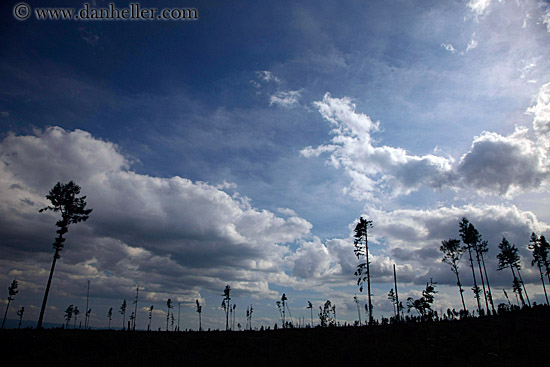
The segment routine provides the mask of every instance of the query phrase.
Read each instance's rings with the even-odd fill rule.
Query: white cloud
[[[331,142],[317,147],[306,147],[300,153],[306,157],[315,157],[325,153],[330,155],[328,162],[336,168],[342,168],[351,179],[351,184],[346,190],[356,198],[375,200],[374,192],[392,197],[410,193],[424,186],[434,189],[472,189],[480,193],[512,196],[522,192],[544,189],[550,171],[547,158],[550,139],[550,116],[549,109],[550,83],[541,88],[535,105],[528,110],[534,117],[533,124],[537,139],[533,139],[527,128],[517,127],[514,133],[505,136],[492,132],[485,132],[474,138],[470,149],[457,162],[453,158],[432,154],[419,156],[410,154],[403,148],[383,145],[378,146],[371,134],[379,130],[379,122],[374,123],[367,115],[356,112],[356,107],[349,98],[333,98],[327,92],[322,101],[314,102],[322,116],[333,125]]]
[[[480,16],[488,12],[492,2],[492,0],[470,0],[467,4],[467,6],[471,11]]]
[[[263,81],[264,82],[271,82],[280,83],[280,79],[273,73],[269,71],[257,71],[256,74],[257,78]]]
[[[301,96],[300,91],[294,91],[279,91],[274,94],[270,96],[270,106],[275,104],[285,108],[291,108],[297,105]]]
[[[73,226],[69,231],[66,250],[62,254],[59,278],[70,275],[89,276],[109,283],[114,276],[121,289],[137,280],[151,291],[162,292],[179,290],[183,293],[199,288],[217,289],[228,281],[235,288],[247,292],[257,291],[266,296],[272,295],[268,284],[284,272],[283,257],[290,251],[287,245],[309,234],[312,225],[292,211],[285,211],[285,219],[270,212],[252,207],[250,200],[237,194],[231,196],[222,190],[227,184],[219,188],[203,182],[194,182],[180,177],[162,178],[131,172],[130,161],[120,153],[117,145],[94,138],[91,134],[81,130],[67,131],[55,126],[29,136],[8,135],[0,144],[0,226],[4,237],[0,243],[6,258],[12,259],[7,268],[18,267],[30,258],[40,264],[40,269],[31,273],[41,278],[51,258],[49,245],[54,235],[55,214],[38,214],[38,209],[47,204],[44,196],[57,181],[75,180],[82,188],[82,194],[87,196],[88,206],[94,209],[88,222]]]
[[[441,46],[442,47],[446,50],[454,54],[454,53],[458,52],[457,51],[453,45],[449,43],[448,44],[442,43]]]

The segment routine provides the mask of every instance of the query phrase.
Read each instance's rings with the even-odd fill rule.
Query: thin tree
[[[173,312],[172,312],[170,317],[171,319],[171,325],[170,323],[172,331],[174,331],[175,317]]]
[[[92,310],[91,308],[87,310],[86,315],[87,321],[88,319],[87,325],[87,329],[91,329],[90,328],[89,322]]]
[[[388,293],[388,299],[392,304],[394,311],[394,316],[397,318],[396,304],[396,300],[395,293],[393,288],[392,287]]]
[[[371,220],[366,220],[361,217],[354,230],[355,234],[354,245],[355,246],[354,253],[359,260],[364,255],[367,261],[358,265],[354,275],[358,277],[357,284],[361,293],[363,290],[364,281],[367,281],[368,305],[369,320],[367,324],[372,325],[373,321],[372,311],[371,288],[371,282],[370,267],[368,243],[368,229],[373,227]]]
[[[534,266],[536,264],[539,270],[541,282],[543,287],[544,292],[547,305],[549,304],[542,268],[544,264],[543,260],[545,256],[542,251],[543,251],[543,247],[541,246],[541,242],[539,238],[538,239],[534,231],[531,235],[529,249],[533,251],[533,259],[530,266]]]
[[[11,284],[8,288],[8,303],[6,307],[5,313],[2,324],[1,329],[4,329],[6,319],[9,307],[12,300],[14,300],[14,296],[18,293],[17,287],[18,289],[18,284],[17,280],[14,279]]]
[[[89,295],[90,281],[88,278],[87,283],[87,296],[86,300],[85,317],[85,326],[84,324],[85,329],[88,329],[89,313],[88,314],[89,306]]]
[[[252,305],[251,304],[248,308],[247,306],[247,313],[248,329],[251,330],[252,330],[252,315],[254,310]]]
[[[484,259],[485,255],[488,251],[489,250],[487,241],[482,241],[478,244],[477,249],[478,249],[482,264],[485,278],[485,281],[487,285],[487,298],[489,299],[491,306],[493,314],[496,315],[496,312],[492,295],[492,293],[488,276]]]
[[[60,252],[64,246],[65,238],[62,236],[67,233],[70,225],[76,223],[82,222],[88,219],[92,209],[85,209],[86,203],[86,196],[76,197],[80,192],[80,187],[71,180],[66,185],[59,182],[52,188],[46,198],[51,202],[52,206],[48,206],[39,210],[41,212],[51,210],[54,212],[60,212],[61,216],[61,220],[57,221],[56,225],[59,229],[55,232],[58,234],[53,245],[55,251],[49,276],[42,304],[38,322],[37,329],[42,328],[43,320],[48,296],[57,259],[60,259]]]
[[[549,257],[550,249],[550,245],[543,235],[541,235],[539,239],[539,241],[541,249],[541,256],[542,256],[541,260],[544,266],[545,266],[547,278],[550,285],[550,261]]]
[[[139,297],[139,284],[137,284],[136,287],[136,295],[133,301],[134,306],[135,304],[134,317],[132,321],[132,330],[136,331],[137,313]]]
[[[471,225],[475,235],[475,237],[477,241],[473,246],[476,255],[476,259],[478,266],[480,274],[482,285],[483,293],[485,301],[487,313],[490,314],[488,299],[487,292],[485,287],[485,283],[484,276],[481,265],[481,257],[482,259],[481,247],[484,243],[488,243],[485,241],[481,241],[481,236],[478,231],[474,228],[472,224],[469,225]]]
[[[313,329],[313,313],[312,311],[313,307],[312,303],[308,300],[308,306],[305,308],[310,309],[311,317],[311,326]]]
[[[286,302],[288,299],[285,294],[284,292],[281,298],[282,306],[282,320],[283,328],[287,327],[286,326],[286,316],[285,312],[286,306]]]
[[[71,305],[69,305],[65,311],[65,316],[66,326],[67,330],[69,327],[69,323],[72,318],[73,313],[74,309],[74,307],[71,303]]]
[[[73,326],[74,330],[76,328],[77,318],[80,313],[80,311],[76,305],[73,310],[74,318],[74,322]]]
[[[442,261],[443,262],[450,265],[452,271],[455,275],[457,279],[457,283],[463,307],[464,313],[468,312],[467,311],[463,295],[463,291],[461,282],[459,277],[459,273],[458,266],[463,253],[463,249],[460,244],[460,240],[454,239],[447,240],[443,240],[439,250],[444,254]]]
[[[508,267],[511,269],[513,276],[513,289],[514,291],[521,301],[523,306],[525,306],[525,302],[523,297],[520,283],[515,273],[514,269],[518,267],[520,260],[517,248],[509,243],[504,237],[501,242],[498,246],[501,252],[497,256],[499,263],[497,270],[501,270]]]
[[[125,327],[125,316],[127,307],[127,303],[125,299],[124,299],[119,311],[120,314],[123,315],[122,328],[124,331]]]
[[[22,305],[21,307],[17,312],[18,317],[19,315],[19,321],[18,326],[19,330],[21,328],[22,320],[25,309]]]
[[[148,329],[146,330],[150,331],[151,327],[152,315],[154,307],[154,305],[151,305],[149,309],[149,318]]]
[[[472,229],[475,229],[464,216],[459,224],[459,232],[466,249],[468,250],[470,265],[472,271],[473,281],[474,285],[472,289],[474,293],[477,302],[478,312],[480,316],[482,314],[480,301],[479,297],[480,289],[477,284],[471,249],[472,250],[473,246],[478,242],[478,238],[476,236],[476,231],[472,231]]]
[[[135,313],[132,311],[129,317],[128,330],[132,330],[132,326],[135,319]]]
[[[167,301],[166,306],[167,304],[167,308],[166,325],[166,331],[168,331],[169,322],[170,318],[170,311],[173,307],[171,299],[169,298]]]
[[[395,295],[397,310],[398,322],[400,319],[400,312],[402,307],[399,301],[398,294],[397,282],[396,273],[396,267],[394,263],[393,265],[394,283],[395,291]]]
[[[232,309],[232,330],[235,330],[236,312],[236,304],[233,304]]]
[[[110,326],[112,318],[113,310],[112,306],[107,313],[108,321],[108,330],[110,330]]]
[[[202,306],[199,301],[200,300],[196,299],[196,312],[198,313],[199,321],[199,331],[202,331],[202,319],[201,321]]]
[[[231,298],[230,297],[230,293],[231,289],[229,285],[226,285],[223,296],[224,296],[222,303],[222,307],[224,308],[226,316],[226,331],[230,330],[229,329],[229,320],[230,302]]]

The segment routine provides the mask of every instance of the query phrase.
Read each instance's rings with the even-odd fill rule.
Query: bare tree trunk
[[[483,253],[482,252],[481,257],[482,263],[485,276],[486,283],[487,283],[489,298],[490,301],[493,314],[494,315],[496,315],[497,314],[494,306],[494,303],[490,286],[489,280],[487,274]]]
[[[547,305],[548,307],[549,303],[547,293],[543,276],[541,264],[539,263],[538,263],[540,275],[541,280],[544,291],[545,296]]]
[[[5,313],[2,324],[1,329],[4,329],[6,319],[8,311],[11,301],[11,294],[8,298],[8,303],[6,307]]]
[[[479,253],[476,249],[476,258],[478,265],[478,266],[480,273],[482,283],[482,287],[485,301],[486,305],[486,309],[488,314],[490,314],[489,306],[487,296],[483,274],[481,266],[480,255],[479,257]]]
[[[518,291],[518,292],[514,292],[516,293],[516,296],[518,296],[517,293],[520,293],[519,294],[519,299],[520,299],[523,306],[525,306],[525,302],[520,288]],[[517,283],[518,281],[514,271],[514,265],[510,266],[510,267],[512,271],[514,279],[514,283]],[[515,289],[513,290],[515,291]]]
[[[463,295],[463,291],[461,283],[459,278],[458,269],[455,269],[455,273],[457,278],[457,286],[458,284],[460,294],[463,307],[464,312],[466,313],[467,311],[465,304],[464,298]]]
[[[396,300],[397,316],[397,320],[400,321],[400,313],[399,306],[398,293],[396,275],[396,269],[395,264],[393,264],[394,282],[395,294]]]
[[[469,254],[469,258],[471,265],[473,278],[474,286],[474,294],[477,302],[478,310],[479,315],[481,315],[481,307],[479,297],[479,292],[477,292],[478,288],[475,273],[475,268],[474,268],[471,250],[469,243],[467,247]]]
[[[370,268],[368,250],[367,234],[365,234],[365,244],[366,262],[367,272],[368,292],[369,313],[369,325],[373,325],[372,308],[371,296],[370,275]]]
[[[60,257],[59,253],[59,249],[57,246],[54,254],[51,268],[46,288],[40,313],[39,318],[37,325],[37,329],[41,329],[42,327],[45,310],[50,289],[52,281],[54,271],[57,259]],[[59,238],[62,238],[61,234]]]
[[[529,298],[527,293],[526,288],[521,276],[520,270],[521,269],[517,268],[518,275],[522,286],[525,294],[525,296],[528,302],[529,307],[531,307],[530,299]]]

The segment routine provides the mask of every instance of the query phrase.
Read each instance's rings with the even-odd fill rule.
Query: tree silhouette
[[[531,263],[532,267],[536,264],[539,269],[540,277],[544,292],[546,300],[547,306],[549,303],[542,269],[544,265],[544,259],[548,257],[547,250],[548,252],[548,248],[545,249],[541,244],[541,239],[537,237],[535,233],[531,234],[529,249],[533,251],[533,259]],[[543,252],[546,250],[546,253]]]
[[[286,306],[286,302],[288,299],[285,294],[284,292],[281,298],[282,308],[282,324],[284,329],[286,326],[286,312],[285,314]]]
[[[171,299],[169,298],[167,301],[166,306],[167,304],[167,308],[166,325],[166,331],[168,331],[169,322],[170,318],[170,311],[173,307]]]
[[[233,304],[232,307],[232,328],[230,329],[235,330],[236,313],[236,304]]]
[[[8,303],[6,307],[5,313],[2,324],[1,329],[4,329],[6,319],[9,307],[12,300],[14,300],[14,296],[18,293],[17,287],[18,289],[18,284],[17,280],[14,279],[11,284],[8,288]]]
[[[153,308],[154,310],[154,305],[151,305],[149,309],[149,318],[148,329],[146,330],[150,331],[152,318]]]
[[[85,209],[86,204],[85,200],[87,196],[77,197],[80,192],[80,187],[71,180],[66,184],[58,182],[50,191],[46,198],[51,202],[52,206],[48,206],[39,210],[41,212],[51,210],[56,213],[60,212],[61,216],[61,220],[57,221],[56,225],[59,229],[55,232],[58,234],[53,245],[55,251],[49,276],[42,304],[38,322],[37,329],[42,328],[43,320],[48,296],[57,259],[60,259],[60,252],[64,246],[65,238],[62,236],[67,233],[70,225],[84,221],[88,219],[92,209]]]
[[[358,299],[356,294],[354,294],[354,300],[356,304],[357,308],[358,316],[358,325],[360,326],[362,325],[361,316],[360,307]]]
[[[313,324],[313,310],[312,312],[313,307],[312,303],[308,300],[308,306],[305,308],[310,309],[311,317],[311,325],[312,329],[314,327]]]
[[[199,331],[202,331],[202,319],[201,321],[202,306],[199,301],[200,300],[196,299],[196,312],[198,313],[199,321]]]
[[[487,285],[487,291],[486,295],[491,305],[491,307],[493,314],[496,314],[496,312],[493,299],[490,285],[488,277],[485,263],[484,259],[485,255],[488,251],[488,242],[486,241],[481,241],[477,244],[476,249],[476,251],[479,255],[480,260],[481,258],[481,263],[483,267],[483,272],[485,277],[485,281]],[[483,278],[483,273],[482,275],[482,280]]]
[[[413,307],[420,315],[422,320],[430,320],[434,317],[434,312],[431,307],[433,303],[434,299],[436,293],[438,293],[435,289],[436,284],[431,278],[430,281],[431,282],[427,283],[425,290],[422,293],[422,297],[416,300],[411,297],[410,296],[407,300],[408,313]]]
[[[135,306],[134,314],[134,318],[132,320],[132,330],[136,330],[137,313],[139,297],[139,284],[137,284],[136,287],[136,295],[133,301],[133,303]]]
[[[77,318],[80,313],[80,311],[76,305],[73,310],[74,317],[74,321],[73,328],[76,328]]]
[[[18,317],[19,315],[19,319],[18,328],[22,327],[21,326],[22,320],[25,309],[22,305],[21,307],[17,312]]]
[[[222,301],[222,306],[224,309],[226,316],[226,331],[230,330],[229,329],[229,320],[230,302],[231,298],[230,297],[230,293],[231,289],[229,285],[226,285],[223,296],[224,297]]]
[[[396,269],[396,267],[394,263],[393,266],[394,283],[395,291],[395,295],[397,310],[397,321],[400,321],[401,317],[400,316],[401,311],[403,308],[402,304],[399,301],[397,284]]]
[[[334,326],[335,326],[335,307],[332,305],[330,300],[327,300],[323,306],[323,307],[319,306],[319,315],[321,327]]]
[[[108,330],[110,330],[110,326],[112,318],[113,310],[112,306],[107,313],[108,321]]]
[[[369,256],[368,245],[368,229],[373,227],[371,220],[366,220],[361,217],[355,228],[354,243],[355,248],[354,253],[359,260],[361,256],[365,256],[367,262],[358,264],[355,274],[358,278],[357,283],[361,293],[363,290],[364,281],[367,281],[368,304],[369,324],[371,326],[373,321],[372,310],[371,292],[370,279],[371,281]]]
[[[66,326],[67,330],[69,327],[69,323],[72,318],[73,313],[74,309],[74,307],[71,303],[71,305],[69,305],[65,311],[65,316]]]
[[[132,330],[132,326],[134,322],[135,318],[135,313],[132,311],[129,317],[129,321],[128,330]]]
[[[393,288],[392,287],[388,293],[388,299],[392,304],[394,311],[394,315],[397,319],[397,303],[395,293]]]
[[[525,306],[525,302],[523,297],[520,283],[517,277],[514,269],[519,269],[520,263],[520,259],[518,253],[518,249],[503,237],[501,242],[498,247],[501,251],[497,256],[499,263],[497,270],[501,270],[508,267],[511,269],[513,276],[513,288],[514,292],[518,295],[521,301],[523,306]]]
[[[246,316],[247,314],[247,328],[248,330],[252,330],[252,315],[254,310],[251,304],[248,308],[247,306]]]
[[[92,310],[91,308],[87,310],[86,315],[87,324],[86,328],[88,329],[90,328],[89,323],[90,318]]]
[[[490,314],[487,292],[485,286],[485,282],[481,265],[481,257],[483,256],[481,252],[481,248],[482,244],[486,244],[487,242],[481,240],[481,236],[474,226],[470,223],[472,227],[472,231],[474,231],[474,237],[478,240],[473,246],[475,253],[481,280],[482,284],[483,293],[485,301],[487,313]]]
[[[548,281],[550,285],[550,261],[549,257],[550,249],[550,245],[543,235],[541,235],[539,239],[541,250],[540,250],[542,258],[541,259],[542,262],[545,267],[548,280]]]
[[[474,293],[477,303],[478,311],[479,315],[482,315],[479,292],[480,293],[481,291],[479,287],[478,288],[475,272],[472,255],[472,250],[479,241],[479,234],[467,219],[464,216],[459,224],[459,232],[466,249],[468,250],[470,265],[472,271],[473,281],[474,285],[472,289]]]
[[[443,240],[439,250],[444,254],[442,261],[443,262],[450,265],[452,271],[455,275],[457,279],[457,285],[458,285],[464,312],[467,312],[463,295],[463,291],[459,275],[458,265],[463,253],[463,249],[460,244],[460,240],[454,239],[450,239],[448,240]]]
[[[127,306],[126,300],[124,298],[122,305],[121,305],[119,313],[122,315],[123,315],[122,329],[124,330],[125,328],[125,317]]]

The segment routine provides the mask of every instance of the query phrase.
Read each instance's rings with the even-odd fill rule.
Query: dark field
[[[186,333],[158,332],[90,331],[53,329],[38,331],[29,329],[0,331],[3,366],[32,365],[92,365],[105,366],[135,365],[166,366],[170,365],[191,366],[211,365],[226,366],[232,365],[283,366],[294,365],[309,366],[322,365],[395,366],[547,366],[550,347],[550,311],[546,306],[503,315],[451,322],[447,321],[354,328],[328,328],[276,330],[257,332],[190,332]]]

